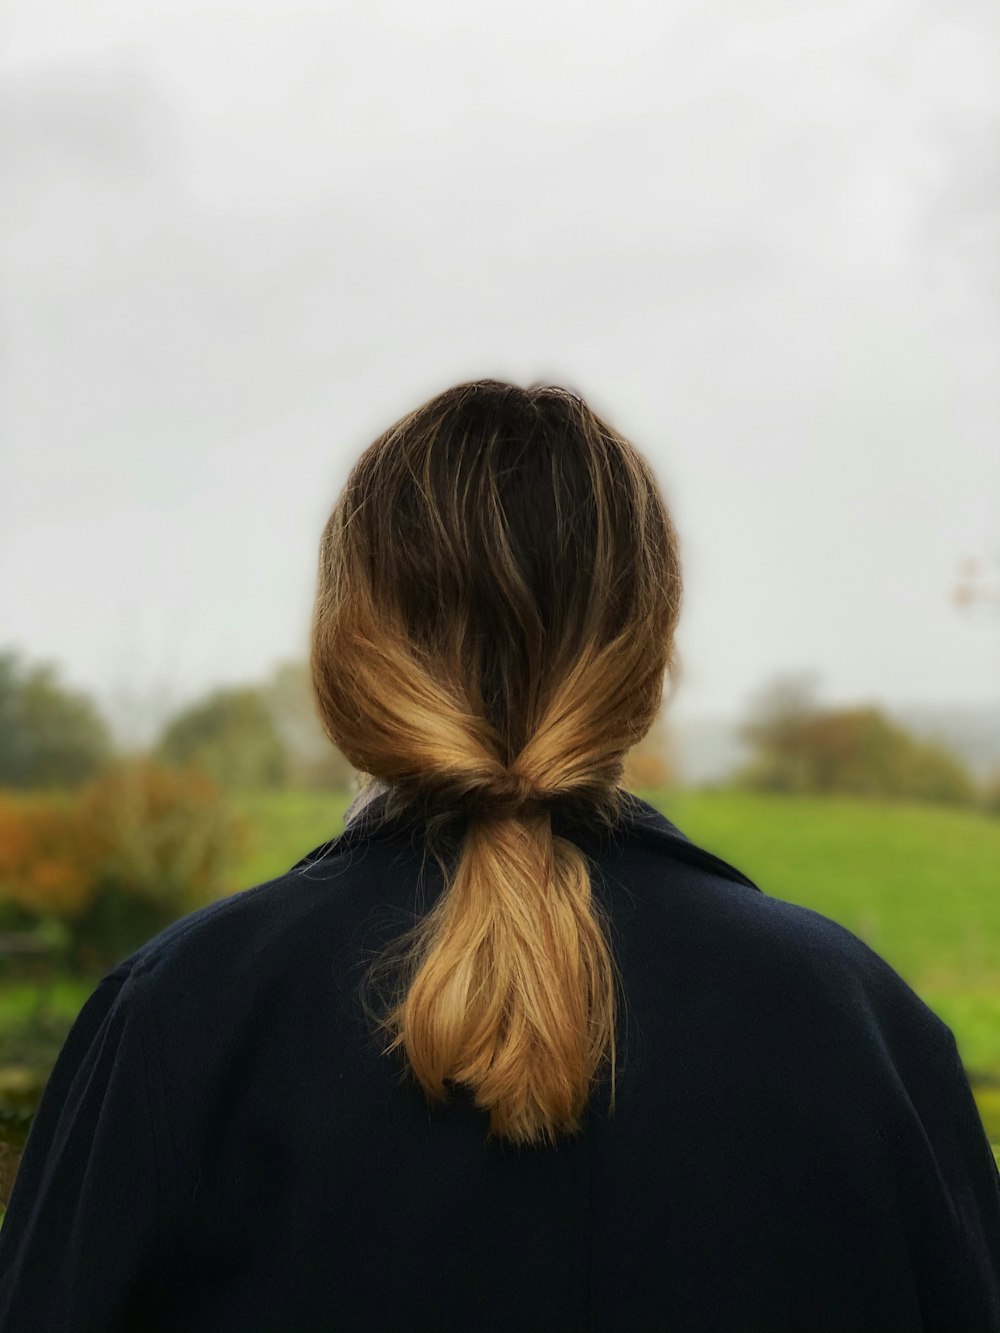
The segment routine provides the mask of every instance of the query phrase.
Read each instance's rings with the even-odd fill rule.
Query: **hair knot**
[[[463,802],[464,807],[476,818],[505,818],[544,813],[552,808],[554,796],[537,789],[531,778],[515,769],[502,769],[489,781],[472,790]]]

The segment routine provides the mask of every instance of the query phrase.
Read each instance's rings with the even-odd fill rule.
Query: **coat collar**
[[[696,844],[672,821],[656,807],[629,790],[624,809],[624,826],[646,840],[669,848],[678,859],[749,887],[759,892],[764,892],[748,876],[728,862]],[[351,841],[378,826],[390,785],[378,777],[371,776],[367,778],[344,812],[344,833],[340,836]],[[307,863],[314,854],[304,859]]]

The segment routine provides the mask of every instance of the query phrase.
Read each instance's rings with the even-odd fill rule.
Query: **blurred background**
[[[474,12],[452,1],[234,5],[217,0],[8,0],[0,24],[0,317],[2,321],[0,528],[0,1207],[51,1065],[79,1008],[106,971],[177,916],[277,875],[338,830],[357,775],[319,730],[305,662],[320,531],[358,453],[400,414],[458,380],[486,376],[575,388],[650,459],[680,532],[686,579],[675,687],[655,728],[629,756],[628,781],[699,843],[741,867],[767,891],[832,916],[874,946],[954,1029],[990,1139],[1000,1144],[1000,11],[983,0],[815,0],[507,4]]]

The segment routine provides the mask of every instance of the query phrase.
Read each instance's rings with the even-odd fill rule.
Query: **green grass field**
[[[993,1143],[1000,1146],[1000,820],[972,812],[920,804],[723,791],[643,791],[639,793],[667,815],[691,839],[741,869],[769,895],[813,908],[846,926],[876,950],[953,1029]],[[236,887],[247,887],[281,874],[306,852],[340,832],[347,798],[324,793],[286,793],[256,796],[239,802],[252,830],[253,845],[238,870]]]
[[[688,836],[739,867],[772,896],[809,906],[846,926],[881,954],[955,1030],[965,1057],[970,1064],[1000,1069],[1000,819],[939,807],[721,792],[671,794],[656,803]]]
[[[961,1035],[963,1054],[970,1064],[1000,1069],[1000,819],[941,807],[729,792],[642,792],[696,842],[739,867],[772,896],[812,907],[846,926],[877,950]],[[325,794],[286,793],[248,798],[239,802],[252,830],[252,846],[238,868],[233,888],[244,888],[281,874],[308,850],[340,832],[346,799]]]
[[[1000,1145],[1000,820],[976,813],[924,805],[730,792],[640,792],[695,841],[741,869],[769,895],[811,907],[846,926],[882,955],[953,1030],[993,1144]],[[236,892],[282,874],[312,848],[340,833],[348,794],[291,792],[243,797],[236,804],[247,819],[251,840],[226,892]],[[11,987],[0,992],[0,1040],[33,1001],[30,987]],[[55,1005],[74,1015],[90,991],[67,985],[55,992]]]

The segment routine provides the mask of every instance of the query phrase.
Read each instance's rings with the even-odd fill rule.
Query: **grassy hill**
[[[846,926],[882,955],[953,1029],[984,1121],[1000,1158],[1000,820],[944,807],[724,791],[641,791],[696,842],[743,870],[769,895],[811,907]],[[347,793],[285,792],[242,797],[235,802],[247,819],[250,841],[226,891],[235,892],[280,875],[311,849],[341,832]],[[10,982],[0,990],[0,1045],[9,1040],[36,1003],[35,987]],[[48,1004],[67,1027],[93,987],[69,981],[48,987]]]
[[[722,791],[645,791],[639,793],[660,809],[693,840],[743,870],[769,895],[811,907],[850,929],[882,955],[953,1030],[991,1138],[1000,1148],[1000,820],[956,809],[918,804]],[[243,888],[280,874],[313,847],[340,832],[347,798],[326,793],[286,793],[248,797],[239,803],[252,829],[252,844],[238,870],[236,887]]]
[[[844,924],[883,956],[953,1028],[968,1066],[1000,1072],[1000,820],[957,809],[916,804],[719,791],[644,791],[640,794],[660,809],[693,840],[743,870],[769,895],[808,906]],[[235,875],[234,889],[247,887],[282,873],[308,850],[340,832],[347,797],[325,793],[284,793],[249,796],[239,802],[251,828],[251,844]]]

